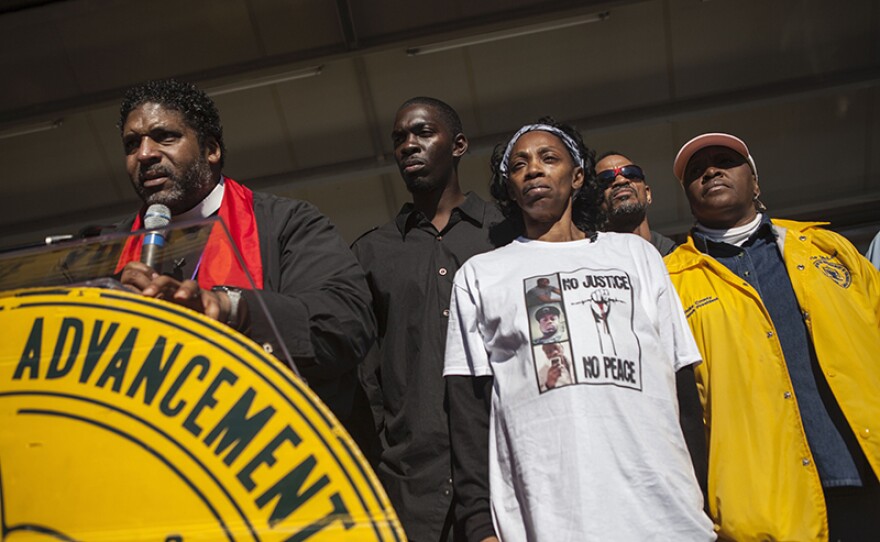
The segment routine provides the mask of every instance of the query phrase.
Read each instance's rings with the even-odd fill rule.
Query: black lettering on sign
[[[579,283],[578,285],[577,279],[571,278],[563,278],[561,281],[563,291],[564,290],[573,290],[579,288]]]
[[[119,326],[119,323],[112,323],[108,328],[106,333],[102,336],[101,335],[103,324],[103,320],[96,320],[89,343],[89,347],[87,351],[80,377],[78,382],[85,383],[89,379],[98,361],[105,351],[115,333]]]
[[[54,351],[53,356],[48,366],[46,377],[48,379],[56,379],[65,376],[72,368],[79,353],[82,341],[84,328],[82,320],[68,317],[63,319]],[[61,360],[67,341],[68,335],[71,330],[73,331],[73,339],[65,365],[60,367]]]
[[[203,429],[196,423],[197,418],[205,407],[212,408],[218,404],[214,394],[223,383],[228,383],[233,384],[238,380],[238,376],[226,368],[222,368],[218,374],[205,391],[183,423],[183,427],[190,431],[194,436],[198,437]]]
[[[317,462],[313,455],[309,455],[306,459],[294,468],[274,485],[255,500],[255,504],[262,509],[270,502],[277,498],[277,502],[269,520],[270,527],[285,519],[329,483],[329,478],[324,474],[308,488],[302,491],[305,482],[314,468]]]
[[[204,439],[204,443],[210,447],[219,436],[223,435],[215,450],[215,455],[219,456],[228,448],[235,443],[235,447],[224,457],[224,462],[228,467],[237,458],[275,413],[276,409],[270,406],[266,407],[252,416],[246,417],[256,394],[254,388],[249,388],[230,410],[223,417]]]
[[[38,378],[39,366],[39,362],[41,358],[41,352],[43,325],[43,318],[39,317],[35,319],[16,369],[13,376],[13,380],[20,380],[25,370],[29,370],[30,376],[27,378],[34,379]]]
[[[210,362],[205,356],[197,355],[190,360],[166,392],[160,404],[160,409],[162,413],[169,417],[176,416],[185,406],[186,402],[182,400],[172,407],[171,403],[174,397],[190,374],[197,366],[201,369],[199,374],[196,376],[199,381],[203,380],[210,367]]]
[[[139,331],[138,328],[132,328],[127,335],[99,378],[96,384],[99,387],[104,387],[109,379],[114,379],[112,387],[113,391],[118,393],[121,389],[123,381],[137,337]]]
[[[34,427],[43,443],[66,442],[54,452],[73,459],[84,454],[97,463],[112,461],[111,454],[131,448],[130,434],[144,441],[136,442],[149,454],[133,469],[148,473],[147,491],[162,492],[167,481],[176,486],[184,478],[193,494],[180,501],[201,525],[176,525],[180,509],[152,515],[154,538],[168,542],[182,542],[192,537],[272,537],[282,540],[346,539],[352,536],[405,539],[401,527],[352,442],[325,413],[315,398],[268,356],[209,321],[202,322],[188,314],[176,315],[169,305],[153,309],[137,296],[103,291],[66,294],[65,288],[49,290],[47,301],[24,303],[13,299],[12,306],[36,307],[35,312],[10,310],[9,303],[0,302],[0,315],[12,318],[3,354],[10,393],[24,396],[10,407],[23,414],[12,421],[23,425],[31,423],[46,396],[53,396],[48,413],[70,413]],[[99,451],[77,431],[80,417],[87,422],[104,412],[131,414],[103,416],[107,431]],[[95,502],[83,521],[100,523],[106,503]],[[41,467],[21,470],[23,480],[41,474],[57,462],[47,461]],[[118,525],[124,530],[143,522],[129,502],[133,514]],[[583,272],[573,273],[566,286],[577,289]],[[126,486],[128,476],[106,479],[104,484]],[[31,433],[0,426],[21,440]],[[53,525],[58,518],[34,519],[42,525]],[[201,468],[211,469],[208,478]]]
[[[264,464],[271,466],[275,464],[276,460],[274,453],[279,446],[286,441],[291,443],[295,447],[301,443],[301,439],[297,433],[289,426],[285,426],[273,440],[262,450],[238,473],[237,477],[242,484],[248,491],[252,491],[256,486],[251,476],[258,467]]]
[[[162,362],[166,345],[166,337],[159,336],[126,393],[128,397],[134,398],[140,387],[144,386],[144,405],[151,405],[159,389],[164,382],[170,369],[183,347],[180,343],[176,343],[164,364]]]

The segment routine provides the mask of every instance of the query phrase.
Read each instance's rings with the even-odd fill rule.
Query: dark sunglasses
[[[597,174],[597,179],[600,183],[609,184],[613,182],[619,174],[620,175],[630,180],[645,180],[644,172],[638,165],[627,165],[605,170]]]

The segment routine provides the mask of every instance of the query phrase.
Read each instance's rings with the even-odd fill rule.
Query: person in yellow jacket
[[[664,259],[705,363],[695,367],[709,445],[708,505],[720,539],[743,541],[880,540],[880,489],[876,478],[880,472],[880,274],[846,239],[813,223],[771,219],[761,203],[756,166],[745,143],[730,134],[711,133],[697,136],[682,147],[674,162],[674,174],[681,181],[696,221],[687,241]]]

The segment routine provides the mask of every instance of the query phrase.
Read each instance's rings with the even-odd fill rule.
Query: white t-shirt
[[[505,542],[525,540],[583,541],[714,540],[712,521],[702,512],[702,498],[680,427],[674,372],[701,359],[659,253],[648,243],[634,234],[600,233],[596,240],[550,243],[521,238],[507,246],[469,259],[454,277],[444,375],[494,376],[491,405],[489,470],[492,513],[497,534]],[[561,291],[561,300],[545,303],[527,295],[541,277]],[[547,379],[554,362],[559,377]]]

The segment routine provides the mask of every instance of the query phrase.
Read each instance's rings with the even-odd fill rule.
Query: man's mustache
[[[163,177],[171,177],[173,173],[167,167],[161,166],[153,166],[151,167],[143,168],[139,171],[138,178],[140,182],[142,182],[151,179]]]

